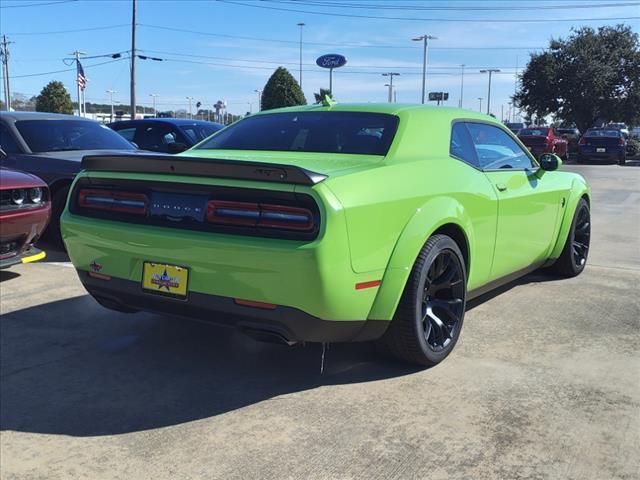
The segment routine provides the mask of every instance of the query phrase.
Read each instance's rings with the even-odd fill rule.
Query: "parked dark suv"
[[[206,121],[170,118],[152,118],[152,119],[121,121],[108,124],[110,128],[116,131],[126,139],[136,144],[140,149],[149,151],[167,153],[178,153],[187,149],[203,140],[222,128],[221,124]]]

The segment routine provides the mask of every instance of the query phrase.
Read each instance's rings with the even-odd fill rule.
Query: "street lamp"
[[[105,92],[110,94],[111,113],[110,116],[110,122],[113,122],[114,118],[114,109],[113,94],[117,93],[117,91],[113,90],[108,90]]]
[[[301,90],[302,88],[302,44],[303,32],[303,28],[306,24],[302,22],[296,24],[300,27],[299,46],[299,83]]]
[[[423,41],[423,60],[422,83],[422,98],[421,103],[424,104],[425,102],[425,88],[426,80],[427,58],[427,54],[428,40],[433,40],[437,39],[437,37],[426,34],[412,39],[414,41]]]
[[[189,102],[189,118],[192,119],[192,101],[194,98],[195,97],[187,96],[186,98]]]
[[[256,89],[253,91],[256,92],[258,95],[258,111],[261,111],[261,100],[262,90]]]
[[[496,73],[501,71],[498,69],[484,69],[479,71],[481,72],[479,73],[488,73],[489,75],[488,91],[487,104],[487,113],[489,116],[490,112],[490,107],[491,89],[491,85],[492,73]]]
[[[153,111],[154,117],[157,117],[156,100],[156,98],[160,95],[158,94],[151,93],[149,96],[151,96],[153,100]]]
[[[478,97],[479,103],[479,111],[482,112],[482,103],[483,97]]]
[[[388,91],[388,101],[389,103],[393,103],[393,78],[394,76],[398,76],[401,74],[394,72],[391,72],[387,73],[383,73],[382,76],[387,77],[389,77],[391,83],[387,84],[389,88]]]

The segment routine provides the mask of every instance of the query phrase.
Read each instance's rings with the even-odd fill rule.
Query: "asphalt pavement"
[[[460,341],[452,355],[436,368],[423,370],[381,359],[368,344],[332,345],[326,353],[325,372],[320,374],[321,346],[287,347],[258,343],[233,331],[152,314],[121,314],[103,309],[85,293],[64,253],[51,251],[46,262],[18,266],[0,274],[0,477],[7,479],[303,479],[640,479],[640,161],[625,165],[569,165],[564,168],[584,174],[593,187],[593,238],[588,267],[581,276],[567,280],[537,272],[474,302],[468,310]]]

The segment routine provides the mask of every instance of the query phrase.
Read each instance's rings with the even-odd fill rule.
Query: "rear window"
[[[398,117],[386,114],[362,112],[287,112],[283,113],[264,114],[249,117],[227,128],[197,147],[199,149],[213,149],[311,152],[380,155],[386,155],[392,142],[398,126]]]
[[[541,128],[535,129],[530,128],[526,129],[523,129],[518,132],[518,135],[525,136],[546,136],[548,133],[549,128]]]
[[[85,120],[23,120],[15,122],[15,126],[33,153],[60,151],[83,150],[98,150],[121,149],[132,150],[135,148],[130,143],[117,133],[109,128],[96,122]]]
[[[609,129],[595,129],[591,130],[591,129],[586,132],[585,136],[590,137],[620,137],[621,133],[617,130]]]

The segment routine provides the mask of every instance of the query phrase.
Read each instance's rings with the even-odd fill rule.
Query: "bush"
[[[640,152],[640,141],[634,138],[631,138],[627,139],[627,145],[626,150],[627,156],[632,157],[637,156]]]
[[[268,110],[277,108],[301,105],[306,105],[306,100],[302,91],[299,85],[293,76],[284,67],[278,67],[264,87],[261,99],[261,106],[262,110]]]

